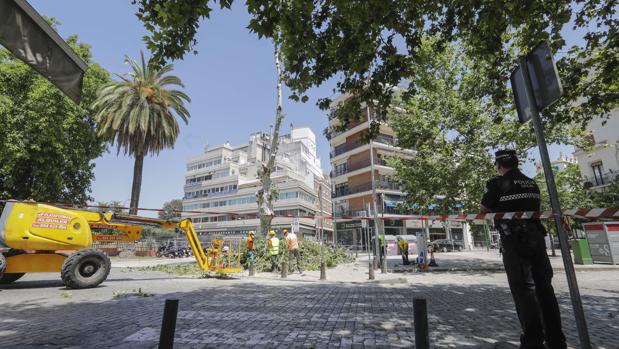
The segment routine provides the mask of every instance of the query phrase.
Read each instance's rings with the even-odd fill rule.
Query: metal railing
[[[372,183],[370,182],[361,185],[350,187],[342,187],[336,188],[331,198],[335,198],[339,197],[358,193],[372,190]],[[376,189],[392,190],[397,191],[401,191],[401,186],[396,183],[385,181],[376,181]]]

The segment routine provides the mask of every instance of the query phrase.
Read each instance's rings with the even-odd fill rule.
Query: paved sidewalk
[[[435,253],[435,257],[438,267],[432,267],[427,270],[430,271],[504,271],[501,254],[495,248],[488,251],[484,249],[470,251]],[[418,267],[413,265],[405,266],[402,265],[402,261],[400,256],[388,256],[387,261],[389,270],[395,272],[413,272],[418,271]],[[596,264],[584,265],[574,264],[575,270],[584,271],[619,271],[619,265],[601,264]],[[560,251],[556,251],[556,256],[552,257],[549,250],[550,261],[555,271],[564,270],[564,266]],[[411,261],[415,259],[416,255],[409,257]],[[366,260],[368,257],[361,257]]]
[[[517,348],[519,327],[504,272],[460,272],[383,274],[377,269],[375,282],[367,281],[367,261],[361,261],[327,270],[327,282],[319,282],[319,272],[295,273],[283,280],[274,274],[262,273],[253,278],[243,277],[233,280],[199,279],[175,276],[162,273],[113,268],[109,280],[97,288],[85,290],[66,290],[55,273],[26,275],[24,281],[0,288],[0,348],[155,348],[158,340],[163,304],[166,298],[179,298],[180,305],[175,348],[407,348],[414,347],[412,297],[425,297],[428,301],[430,337],[433,348]],[[619,277],[617,271],[579,272],[578,276],[594,348],[604,349],[619,348],[619,292],[616,281]],[[559,298],[566,334],[571,347],[575,347],[577,339],[565,277],[556,272],[555,287]],[[153,296],[136,293],[138,289]]]

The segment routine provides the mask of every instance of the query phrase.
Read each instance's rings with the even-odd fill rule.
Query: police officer
[[[503,248],[503,261],[509,284],[523,332],[520,338],[522,348],[545,348],[544,341],[549,349],[566,348],[565,336],[562,331],[559,308],[551,282],[553,274],[552,268],[546,252],[544,237],[546,233],[539,219],[520,220],[500,219],[494,222],[500,234]],[[500,175],[488,181],[481,205],[481,212],[507,212],[540,211],[540,192],[537,184],[518,170],[518,159],[514,150],[500,150],[495,153],[495,167]]]

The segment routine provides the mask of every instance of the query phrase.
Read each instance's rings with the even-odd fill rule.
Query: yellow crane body
[[[224,252],[222,240],[214,240],[212,246],[205,251],[201,245],[190,219],[173,221],[129,215],[94,212],[31,202],[22,202],[8,201],[5,206],[0,217],[0,284],[14,282],[26,273],[39,272],[61,272],[61,278],[69,288],[80,288],[95,287],[106,279],[110,271],[111,263],[105,252],[91,248],[93,241],[106,242],[133,242],[142,239],[142,225],[154,225],[164,228],[180,229],[184,232],[197,263],[201,270],[228,273],[237,273],[242,271],[240,264],[240,244],[236,246],[237,254],[231,253],[233,248],[232,243],[228,243],[228,250]],[[95,234],[100,229],[115,231],[115,234]]]

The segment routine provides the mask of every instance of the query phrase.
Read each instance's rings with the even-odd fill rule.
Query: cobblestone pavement
[[[175,297],[180,300],[175,348],[367,348],[414,347],[412,312],[412,297],[425,297],[428,302],[431,347],[442,348],[517,348],[519,327],[504,273],[456,272],[401,274],[382,274],[378,270],[376,282],[367,282],[366,262],[328,270],[328,282],[318,282],[318,273],[294,274],[284,281],[273,274],[261,274],[251,279],[244,277],[234,280],[198,279],[173,276],[157,272],[126,271],[115,267],[108,280],[98,288],[86,290],[66,290],[56,274],[27,275],[23,280],[0,290],[0,348],[156,348],[164,299]],[[594,348],[619,348],[619,273],[615,271],[577,272]],[[557,272],[555,283],[561,306],[564,326],[570,345],[575,347],[577,339],[565,278]],[[146,297],[135,294],[138,290],[155,295]]]

